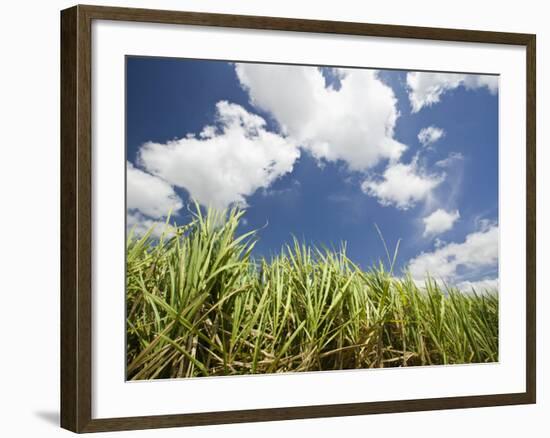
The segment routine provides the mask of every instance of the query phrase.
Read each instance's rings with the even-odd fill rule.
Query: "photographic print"
[[[444,72],[126,56],[126,376],[128,380],[181,378],[485,363],[499,361],[499,137],[499,76],[474,73]]]

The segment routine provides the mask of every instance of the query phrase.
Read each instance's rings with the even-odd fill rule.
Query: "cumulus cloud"
[[[467,285],[462,273],[467,270],[470,276],[489,270],[493,270],[497,267],[499,242],[498,226],[493,225],[485,229],[467,235],[465,241],[461,243],[452,242],[439,247],[432,252],[424,252],[409,261],[408,268],[411,275],[416,281],[423,282],[428,274],[436,280],[441,280],[452,285]]]
[[[425,227],[424,232],[424,236],[432,236],[440,234],[451,229],[460,216],[458,209],[453,212],[448,212],[442,209],[438,209],[423,219]]]
[[[482,280],[472,281],[462,281],[456,284],[456,287],[461,291],[465,293],[471,292],[473,290],[477,293],[482,293],[486,291],[491,291],[498,290],[499,282],[497,278],[487,278]]]
[[[485,218],[480,216],[475,216],[474,221],[476,228],[482,231],[485,231],[495,226],[496,226],[496,222],[490,219]]]
[[[408,164],[400,163],[391,163],[385,170],[381,179],[368,179],[363,182],[361,186],[363,192],[371,196],[378,198],[379,203],[386,206],[393,205],[400,209],[405,210],[410,208],[420,201],[425,200],[429,197],[432,191],[443,181],[445,176],[442,174],[430,174],[419,167],[415,160]]]
[[[445,131],[442,129],[434,126],[430,126],[420,130],[417,137],[422,146],[427,147],[435,143],[445,135]]]
[[[467,89],[487,88],[490,93],[496,94],[498,90],[498,76],[486,75],[462,74],[443,73],[421,72],[408,72],[407,77],[408,94],[413,114],[419,111],[424,107],[432,105],[440,101],[442,95],[447,92],[461,86]]]
[[[339,87],[327,86],[322,72],[318,68],[280,65],[244,64],[236,64],[235,69],[241,85],[248,93],[252,104],[273,116],[283,132],[312,153],[317,159],[334,162],[340,160],[344,161],[350,170],[364,171],[385,159],[397,160],[407,147],[393,138],[396,121],[398,117],[397,102],[393,90],[379,79],[376,72],[371,70],[333,69],[332,74],[339,80]]]
[[[158,220],[152,219],[136,211],[127,214],[126,221],[127,232],[133,231],[134,235],[138,236],[142,236],[152,229],[151,236],[154,237],[159,238],[163,235],[170,238],[173,234],[173,227],[164,220]]]
[[[296,145],[286,137],[266,130],[264,118],[247,111],[239,105],[221,101],[216,104],[217,124],[207,126],[197,135],[189,134],[183,138],[171,141],[165,144],[150,142],[143,144],[138,153],[138,161],[147,171],[175,186],[186,189],[193,198],[203,205],[224,208],[234,203],[246,205],[246,196],[251,195],[260,188],[265,188],[278,178],[292,171],[295,162],[300,154]]]
[[[143,214],[153,218],[159,218],[168,215],[169,211],[176,212],[182,207],[182,202],[171,186],[167,182],[160,178],[135,167],[129,162],[127,162],[127,208],[130,210],[138,210]]]

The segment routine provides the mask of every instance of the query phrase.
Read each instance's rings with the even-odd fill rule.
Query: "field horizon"
[[[158,236],[154,226],[140,236],[129,230],[126,247],[127,267],[127,379],[132,380],[238,375],[494,362],[498,361],[498,288],[464,291],[427,276],[421,285],[408,272],[398,277],[393,271],[398,248],[391,254],[378,230],[384,244],[387,267],[382,261],[364,270],[347,257],[345,243],[334,249],[306,245],[295,239],[270,258],[251,256],[258,237],[255,229],[238,235],[237,229],[246,211],[239,208],[218,211],[213,209],[202,210],[197,203],[191,219],[185,225],[171,226],[167,218],[166,227]]]

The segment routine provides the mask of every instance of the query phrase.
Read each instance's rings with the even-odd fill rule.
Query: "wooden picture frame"
[[[61,11],[61,427],[76,432],[90,432],[313,418],[523,404],[536,403],[536,231],[536,161],[535,142],[536,80],[535,75],[536,35],[511,33],[310,20],[282,18],[87,6],[79,6]],[[183,414],[93,419],[92,414],[92,210],[92,158],[91,154],[92,112],[91,72],[92,68],[91,32],[93,20],[106,20],[284,31],[394,38],[402,38],[524,46],[526,50],[526,138],[527,174],[526,212],[526,337],[525,341],[526,391],[519,393],[339,404]]]

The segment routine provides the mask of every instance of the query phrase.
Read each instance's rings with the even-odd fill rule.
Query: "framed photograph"
[[[535,367],[535,35],[480,31],[88,6],[76,6],[61,12],[61,426],[76,433],[535,403],[536,372]]]

